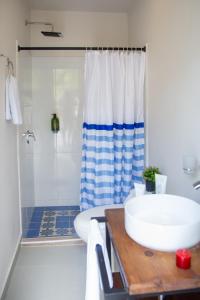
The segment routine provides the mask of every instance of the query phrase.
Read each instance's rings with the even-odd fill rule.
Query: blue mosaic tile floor
[[[80,206],[54,206],[52,207],[36,207],[34,210],[25,238],[49,237],[65,236],[72,237],[77,237],[74,227],[74,220],[76,216],[80,211]]]

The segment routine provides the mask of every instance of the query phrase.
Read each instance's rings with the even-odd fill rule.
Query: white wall
[[[31,25],[31,42],[32,46],[42,45],[43,46],[110,46],[123,46],[128,44],[128,29],[127,14],[123,13],[107,13],[85,12],[52,11],[44,11],[32,10],[31,15],[31,21],[41,21],[54,23],[55,31],[62,31],[64,38],[51,38],[45,37],[39,32],[42,30],[47,31],[51,28],[47,26],[37,25]]]
[[[148,84],[147,97],[148,104],[147,108],[148,112],[149,144],[149,160],[151,165],[156,165],[160,167],[162,172],[168,175],[168,192],[188,196],[196,200],[200,200],[200,194],[192,189],[192,184],[199,176],[199,172],[193,176],[188,176],[183,173],[182,166],[182,156],[185,154],[194,154],[200,161],[200,144],[199,140],[200,124],[200,47],[200,37],[199,33],[200,23],[199,13],[200,9],[200,0],[134,0],[132,10],[129,15],[129,37],[131,45],[143,46],[147,43],[149,45],[148,62]]]
[[[18,180],[17,155],[17,131],[15,126],[5,121],[5,82],[6,62],[4,58],[0,58],[0,135],[1,139],[0,144],[0,241],[1,245],[0,250],[0,296],[1,296],[8,274],[20,237],[20,222],[19,203]],[[26,0],[0,0],[0,52],[10,57],[16,68],[16,39],[25,44],[29,44],[29,31],[24,25],[25,19],[29,17],[29,12]]]

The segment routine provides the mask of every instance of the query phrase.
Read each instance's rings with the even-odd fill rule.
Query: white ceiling
[[[31,8],[33,9],[44,10],[59,10],[80,11],[86,11],[105,12],[128,12],[130,7],[131,2],[133,2],[133,0],[29,0]]]

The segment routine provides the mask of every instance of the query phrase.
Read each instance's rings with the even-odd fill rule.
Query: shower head
[[[38,25],[38,24],[40,25],[51,26],[51,31],[41,31],[41,32],[44,36],[51,37],[63,37],[62,33],[60,32],[56,32],[54,31],[54,27],[52,23],[45,22],[33,21],[27,21],[26,19],[25,23],[26,27],[28,25]]]
[[[61,32],[49,31],[41,31],[41,32],[44,36],[51,37],[63,37],[62,33]]]

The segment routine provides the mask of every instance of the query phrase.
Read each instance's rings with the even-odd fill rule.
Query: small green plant
[[[149,181],[155,183],[155,174],[160,174],[159,168],[153,166],[149,166],[151,167],[146,168],[143,173],[143,178],[146,180],[144,181]]]

